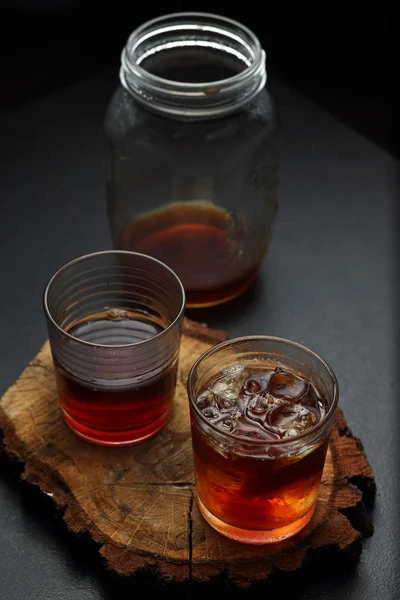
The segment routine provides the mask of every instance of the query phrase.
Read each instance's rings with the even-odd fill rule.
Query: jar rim
[[[265,53],[258,38],[253,31],[239,22],[221,15],[203,12],[178,12],[164,15],[143,23],[131,33],[121,54],[120,80],[122,84],[135,98],[159,112],[178,115],[183,113],[187,116],[212,116],[236,110],[256,96],[266,84]],[[239,72],[223,79],[199,82],[186,82],[165,78],[150,72],[141,65],[147,57],[157,52],[174,48],[175,47],[197,47],[203,46],[234,55],[245,66]],[[152,48],[146,53],[140,54],[139,49],[147,42],[158,35],[176,33],[177,41]],[[206,34],[216,39],[220,35],[221,43],[201,40]],[[186,31],[188,35],[179,38]],[[195,39],[196,31],[199,39]]]

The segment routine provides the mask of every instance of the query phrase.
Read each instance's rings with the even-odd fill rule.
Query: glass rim
[[[325,359],[315,351],[304,345],[289,339],[277,336],[259,335],[251,335],[232,338],[214,345],[201,355],[197,359],[190,369],[187,381],[187,388],[190,404],[201,419],[205,423],[213,430],[220,435],[225,436],[230,439],[259,447],[263,446],[289,445],[293,442],[299,441],[319,431],[330,419],[337,408],[339,396],[339,387],[336,375],[333,370]],[[302,433],[285,439],[273,440],[262,440],[235,435],[235,433],[221,431],[216,425],[206,419],[195,402],[194,396],[192,392],[192,380],[196,370],[199,365],[204,359],[223,348],[232,344],[247,341],[269,341],[282,342],[293,346],[317,359],[324,367],[329,374],[333,384],[333,388],[332,403],[324,417],[315,425]]]
[[[120,250],[105,250],[82,255],[69,261],[62,266],[51,276],[46,285],[43,294],[43,306],[45,314],[52,325],[61,333],[69,339],[88,347],[99,348],[126,349],[146,344],[160,338],[168,333],[179,321],[185,309],[186,297],[183,285],[177,274],[163,262],[151,256],[142,253]],[[69,333],[60,326],[55,320],[52,315],[48,305],[48,298],[49,292],[55,280],[72,266],[91,258],[96,257],[101,257],[108,255],[126,255],[144,258],[165,268],[175,279],[181,292],[182,301],[180,307],[176,316],[170,324],[159,333],[148,339],[126,344],[116,344],[110,345],[91,342],[81,339]]]
[[[139,44],[148,30],[152,31],[153,26],[164,25],[167,27],[166,23],[175,19],[187,19],[187,22],[182,21],[182,28],[190,26],[190,20],[198,18],[209,19],[226,26],[235,27],[248,36],[253,46],[255,57],[251,64],[235,75],[220,80],[206,81],[198,83],[190,82],[181,82],[164,78],[151,73],[134,61],[131,64],[140,76],[155,84],[166,84],[179,89],[183,87],[188,90],[200,90],[205,87],[216,87],[221,86],[228,81],[232,84],[241,82],[245,80],[259,68],[259,64],[265,55],[261,47],[260,41],[257,35],[247,26],[236,20],[219,14],[199,11],[183,11],[161,15],[147,21],[135,28],[129,36],[125,47],[122,52],[122,62],[124,62],[124,54],[127,49],[131,50],[135,43]]]

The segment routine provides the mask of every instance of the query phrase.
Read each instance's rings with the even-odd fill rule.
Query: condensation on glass
[[[265,54],[256,35],[241,24],[219,16],[199,13],[180,13],[159,18],[142,25],[131,34],[122,53],[119,86],[110,102],[106,115],[105,128],[108,141],[107,178],[108,213],[114,243],[117,248],[145,253],[163,261],[173,269],[184,283],[188,307],[200,307],[224,302],[240,294],[254,278],[267,251],[277,208],[278,180],[278,155],[277,120],[273,102],[266,86]]]

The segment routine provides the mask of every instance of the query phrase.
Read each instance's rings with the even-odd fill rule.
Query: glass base
[[[196,494],[197,502],[201,513],[205,520],[217,531],[224,536],[235,540],[244,543],[259,545],[266,544],[270,544],[280,542],[298,533],[310,520],[315,510],[316,504],[301,518],[286,526],[269,530],[248,530],[236,527],[226,523],[213,515],[204,505]]]
[[[170,409],[165,413],[154,423],[147,427],[140,430],[140,432],[136,431],[116,432],[91,429],[77,422],[62,408],[61,409],[63,414],[64,420],[71,430],[78,436],[88,442],[103,446],[112,446],[117,447],[134,445],[142,442],[152,437],[162,429],[168,422],[172,412]]]

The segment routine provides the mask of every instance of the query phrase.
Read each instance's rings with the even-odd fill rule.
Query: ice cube
[[[241,395],[246,396],[266,391],[268,386],[268,378],[257,374],[253,373],[246,378],[243,382],[241,390]]]
[[[241,382],[235,378],[229,377],[225,377],[218,380],[212,384],[211,388],[214,393],[218,395],[223,395],[227,397],[233,397],[233,393],[236,398],[239,394],[241,386]]]
[[[216,394],[215,393],[214,397],[216,404],[220,411],[227,411],[232,409],[236,407],[236,401],[237,397],[236,393],[231,390],[225,390],[221,396]]]
[[[281,431],[282,434],[286,437],[290,437],[294,435],[298,435],[312,427],[318,420],[316,415],[305,407],[299,404],[284,404],[273,409],[268,415],[268,421],[271,426]]]
[[[309,386],[308,382],[301,378],[277,366],[270,380],[268,391],[276,398],[283,398],[295,401],[301,399],[306,392]]]
[[[289,428],[283,432],[283,437],[293,437],[297,435],[299,435],[300,432],[295,428]]]
[[[209,406],[202,411],[202,413],[207,419],[212,420],[217,419],[220,415],[220,414],[217,408],[213,406]]]
[[[227,367],[221,370],[221,373],[225,375],[233,376],[234,377],[242,374],[246,368],[246,365],[236,364]]]
[[[221,378],[214,382],[211,387],[212,392],[216,394],[220,394],[229,388],[229,387],[227,379],[229,378]]]
[[[221,395],[225,400],[230,400],[235,402],[238,398],[239,393],[237,389],[238,388],[228,388],[222,392]]]
[[[242,384],[243,380],[247,377],[248,373],[244,365],[233,365],[222,370],[221,373],[224,375],[221,377],[212,384],[211,388],[214,393],[226,397],[233,398],[233,392],[238,397]]]
[[[317,420],[320,420],[322,416],[322,411],[323,407],[319,399],[316,391],[313,385],[309,384],[306,392],[300,400],[300,404],[311,412],[316,416]]]
[[[213,404],[214,395],[213,395],[212,391],[207,389],[207,390],[202,391],[196,399],[196,403],[200,410],[202,410]]]
[[[214,394],[217,404],[222,408],[228,408],[238,404],[238,399],[242,384],[242,375],[233,376],[229,375],[226,375],[212,384],[211,388]],[[245,377],[247,373],[243,371]]]
[[[261,385],[259,381],[257,381],[253,378],[248,378],[245,382],[243,388],[244,386],[245,392],[251,394],[258,393],[261,389]]]
[[[248,403],[248,412],[253,413],[256,415],[261,415],[265,414],[271,403],[270,399],[273,403],[273,399],[267,395],[256,394],[250,399]]]

